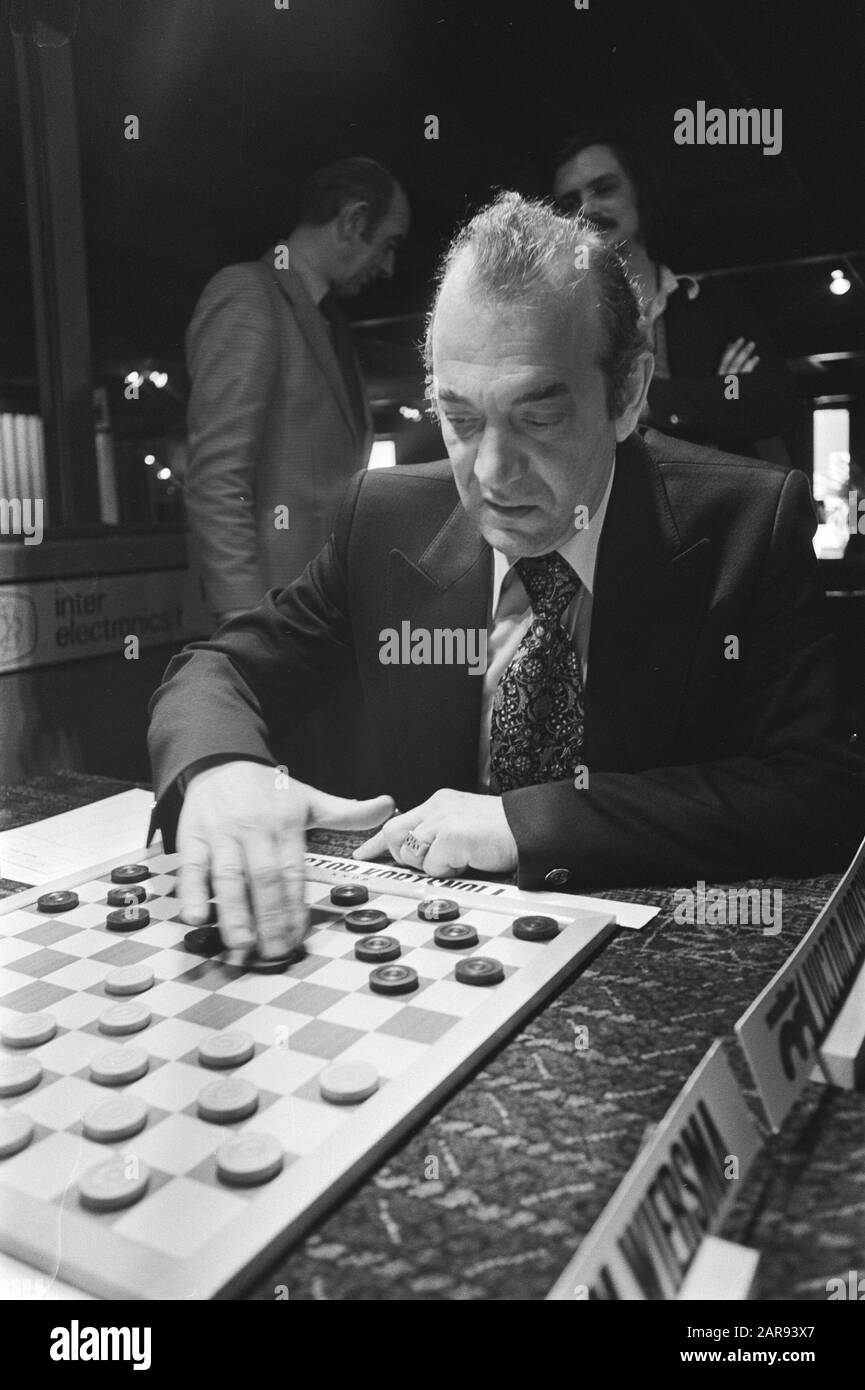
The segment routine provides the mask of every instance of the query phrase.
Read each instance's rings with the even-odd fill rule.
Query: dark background
[[[298,180],[323,161],[352,152],[373,155],[393,169],[410,194],[415,222],[394,283],[370,290],[350,307],[373,394],[380,403],[405,397],[419,380],[413,351],[437,256],[458,219],[498,185],[545,192],[550,153],[574,127],[624,115],[641,134],[666,208],[664,257],[680,272],[785,262],[862,251],[863,89],[865,77],[864,9],[854,0],[727,0],[718,4],[671,0],[640,4],[593,0],[584,12],[565,0],[291,0],[289,11],[275,10],[273,0],[83,0],[73,51],[80,132],[95,380],[112,385],[133,365],[181,363],[183,332],[203,283],[224,263],[254,257],[291,226]],[[861,254],[847,262],[854,289],[843,298],[827,293],[831,263],[779,265],[738,277],[799,375],[802,395],[863,391]],[[5,13],[0,43],[0,181],[4,190],[0,267],[0,390],[36,384],[20,139],[8,17]],[[708,105],[783,108],[783,151],[775,157],[744,147],[676,147],[673,111],[703,99]],[[158,408],[182,413],[182,371]],[[139,116],[140,140],[123,139],[124,116]],[[428,114],[440,118],[440,140],[423,138]]]

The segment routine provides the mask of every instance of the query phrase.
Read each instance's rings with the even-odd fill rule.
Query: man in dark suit
[[[790,462],[780,438],[790,423],[794,407],[793,379],[766,330],[751,307],[731,286],[675,275],[659,258],[657,247],[658,208],[634,147],[617,133],[587,131],[573,137],[554,158],[553,191],[558,210],[567,216],[580,211],[621,255],[636,286],[653,339],[655,371],[641,422],[678,438],[739,453]]]
[[[842,868],[863,832],[865,766],[835,726],[834,675],[811,536],[814,524],[807,481],[794,472],[635,432],[652,372],[636,301],[618,258],[590,228],[506,193],[462,230],[446,258],[427,337],[431,396],[440,413],[450,462],[360,475],[346,493],[332,537],[299,580],[174,660],[154,701],[151,734],[159,826],[182,853],[180,897],[186,921],[205,921],[212,880],[226,942],[278,954],[303,933],[303,834],[312,824],[371,828],[392,816],[356,853],[366,859],[385,852],[432,875],[516,872],[521,888],[582,888]],[[344,801],[274,773],[274,746],[285,726],[359,670],[378,772],[370,801]]]

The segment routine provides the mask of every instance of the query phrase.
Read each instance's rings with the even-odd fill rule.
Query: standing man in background
[[[634,149],[619,137],[600,131],[575,135],[555,157],[552,189],[557,209],[563,215],[583,214],[622,258],[639,294],[642,312],[651,331],[656,367],[641,423],[676,437],[739,454],[789,464],[789,457],[779,437],[789,425],[794,406],[793,379],[762,324],[748,305],[728,288],[676,275],[658,259],[653,242],[655,214]],[[736,377],[735,397],[728,381]]]
[[[255,261],[224,267],[205,286],[186,334],[187,357],[191,386],[188,413],[189,459],[185,481],[193,604],[201,599],[215,623],[255,606],[269,588],[291,583],[326,542],[345,485],[352,474],[367,465],[372,439],[372,423],[348,327],[336,301],[355,295],[375,279],[393,275],[396,253],[409,228],[408,198],[387,169],[369,158],[346,158],[319,169],[302,189],[299,221],[292,234]]]

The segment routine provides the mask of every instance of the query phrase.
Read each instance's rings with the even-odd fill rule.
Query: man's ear
[[[636,361],[629,377],[626,388],[626,404],[616,419],[615,425],[617,442],[622,442],[633,432],[641,416],[654,372],[654,355],[647,350]]]
[[[369,204],[364,201],[354,202],[343,206],[337,216],[336,222],[337,238],[341,241],[354,242],[364,237],[368,223],[369,211]]]

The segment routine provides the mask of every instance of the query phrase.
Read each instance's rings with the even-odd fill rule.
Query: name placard
[[[770,1123],[777,1132],[820,1058],[819,1050],[865,958],[865,841],[849,869],[803,939],[786,962],[735,1025],[736,1030],[755,1077]]]
[[[549,1300],[663,1300],[676,1298],[704,1236],[717,1228],[761,1145],[758,1133],[725,1057],[721,1041],[715,1041],[637,1158],[607,1207],[548,1296]]]

